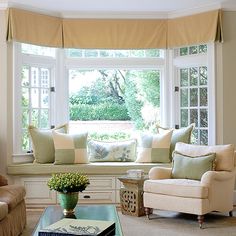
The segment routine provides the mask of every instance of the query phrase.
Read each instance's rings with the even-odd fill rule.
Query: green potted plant
[[[79,173],[59,173],[55,174],[52,174],[52,177],[48,180],[47,184],[50,190],[54,190],[58,192],[59,192],[59,200],[60,204],[63,209],[64,216],[65,215],[69,215],[74,213],[74,209],[78,201],[78,193],[81,192],[86,189],[86,188],[89,184],[90,183],[88,177]]]

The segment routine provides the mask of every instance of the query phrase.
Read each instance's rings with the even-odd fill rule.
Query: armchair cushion
[[[214,170],[215,157],[215,153],[211,153],[203,156],[195,157],[187,156],[182,154],[175,151],[173,153],[173,159],[172,178],[188,179],[199,180],[200,180],[202,176],[205,172]]]
[[[234,168],[234,145],[230,144],[226,145],[206,146],[202,145],[197,145],[181,143],[180,142],[176,144],[175,149],[178,152],[188,156],[198,156],[205,155],[209,153],[216,153],[216,166],[215,170],[220,171],[232,171]]]
[[[148,192],[150,193],[167,195],[188,198],[197,198],[204,199],[208,197],[208,187],[206,186],[202,186],[200,181],[184,179],[163,179],[159,180],[146,180],[144,183],[144,192]]]

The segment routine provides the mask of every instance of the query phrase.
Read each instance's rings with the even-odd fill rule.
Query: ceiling
[[[32,10],[40,12],[46,12],[62,16],[67,16],[74,15],[78,13],[86,14],[90,13],[105,14],[105,13],[111,15],[116,13],[145,14],[154,13],[165,14],[178,13],[196,10],[203,11],[203,9],[213,9],[220,8],[224,4],[236,4],[236,0],[58,0],[0,0],[0,2],[5,3],[11,7],[17,7],[22,8],[28,10]]]

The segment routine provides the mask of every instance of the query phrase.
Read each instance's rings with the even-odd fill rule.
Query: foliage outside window
[[[113,69],[89,70],[83,70],[71,69],[69,71],[70,93],[70,99],[69,103],[70,107],[70,120],[79,121],[107,120],[120,121],[132,121],[136,129],[142,129],[147,128],[154,123],[159,122],[160,116],[160,72],[157,70],[135,70]]]

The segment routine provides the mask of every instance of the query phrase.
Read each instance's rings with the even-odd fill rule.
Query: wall
[[[236,19],[236,11],[223,11],[223,30],[224,42],[222,45],[222,72],[223,78],[222,82],[223,90],[223,136],[222,134],[223,139],[223,143],[232,143],[236,145],[236,29],[235,25]]]
[[[7,153],[7,121],[8,117],[7,108],[7,77],[7,47],[5,38],[6,36],[6,26],[5,15],[5,11],[0,10],[0,63],[0,171],[1,175],[6,173]]]

